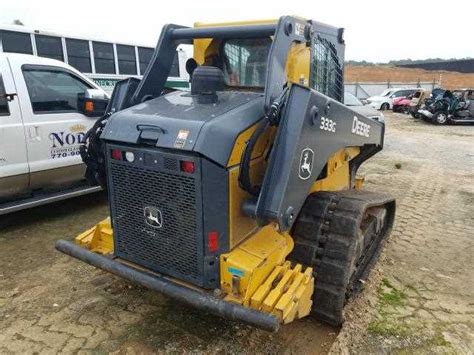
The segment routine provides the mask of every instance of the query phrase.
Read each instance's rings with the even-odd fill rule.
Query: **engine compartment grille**
[[[172,172],[169,166],[162,166],[161,171],[155,167],[151,168],[123,162],[110,160],[109,169],[109,179],[115,241],[115,252],[117,256],[155,271],[177,277],[197,284],[201,284],[202,274],[202,263],[199,257],[202,253],[198,223],[197,178],[193,175],[186,176],[178,172]],[[161,218],[161,226],[158,227],[146,217],[150,210],[155,211],[153,217],[157,222]],[[166,165],[170,164],[169,159]]]

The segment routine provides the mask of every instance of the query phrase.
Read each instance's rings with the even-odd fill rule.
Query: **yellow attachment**
[[[309,315],[312,304],[312,296],[314,289],[314,279],[312,273],[313,269],[308,267],[303,274],[302,267],[299,263],[292,270],[288,261],[281,266],[277,266],[264,283],[260,286],[251,299],[251,308],[273,314],[284,323],[289,323],[296,319],[302,318]]]
[[[300,319],[310,314],[312,303],[312,297],[314,289],[314,279],[312,274],[313,269],[309,267],[302,274],[301,269],[301,265],[298,264],[293,271],[290,271],[291,275],[284,287],[280,289],[281,295],[277,303],[272,312],[276,317],[280,319],[286,324],[291,322],[295,319]],[[285,274],[282,279],[286,276]],[[264,302],[265,305],[266,300]]]
[[[287,233],[281,234],[276,231],[274,225],[267,225],[259,230],[245,241],[231,251],[230,253],[221,255],[220,273],[221,277],[221,289],[228,295],[226,299],[230,301],[248,306],[252,295],[264,281],[277,265],[281,265],[293,248],[293,240]]]
[[[92,228],[82,233],[75,238],[75,243],[94,252],[101,254],[109,254],[113,253],[113,232],[110,220],[110,218],[107,218],[102,221]]]
[[[312,303],[311,299],[314,288],[314,279],[312,275],[312,268],[307,268],[303,273],[302,266],[298,264],[292,269],[290,262],[285,260],[286,256],[290,253],[293,247],[293,241],[287,233],[279,234],[273,225],[269,225],[262,228],[244,242],[229,253],[221,256],[220,270],[221,274],[221,289],[227,294],[225,300],[243,305],[264,312],[274,315],[284,323],[288,323],[297,318],[301,318],[309,314]]]

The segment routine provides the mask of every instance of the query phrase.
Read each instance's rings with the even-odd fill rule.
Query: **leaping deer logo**
[[[312,173],[313,167],[314,154],[313,150],[309,148],[306,148],[302,150],[301,154],[299,172],[299,176],[302,180],[306,180],[310,178]]]
[[[147,224],[152,227],[157,228],[161,228],[163,225],[163,221],[162,214],[161,210],[155,207],[151,206],[148,206],[144,207],[144,215],[146,224]]]

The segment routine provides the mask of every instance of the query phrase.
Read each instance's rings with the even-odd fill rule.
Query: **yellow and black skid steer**
[[[359,166],[383,148],[384,124],[364,116],[343,105],[344,30],[298,17],[284,16],[277,20],[219,24],[197,24],[192,28],[173,25],[164,26],[152,59],[142,80],[131,78],[117,84],[106,114],[88,134],[81,154],[88,167],[88,177],[101,183],[108,191],[111,216],[77,237],[74,242],[59,240],[55,246],[58,250],[92,265],[211,313],[273,331],[281,325],[311,314],[335,326],[343,323],[343,307],[360,289],[392,228],[396,203],[390,196],[362,190],[363,180],[356,176]],[[190,78],[190,90],[169,90],[165,86],[178,45],[193,45],[193,56],[186,65]]]

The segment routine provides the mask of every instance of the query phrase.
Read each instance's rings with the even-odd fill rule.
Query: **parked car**
[[[452,91],[448,90],[444,91],[442,95],[439,95],[418,111],[419,114],[426,120],[439,125],[450,123],[474,123],[474,89],[463,89]]]
[[[18,210],[88,193],[98,191],[99,187],[87,185],[84,179],[85,168],[78,151],[87,131],[104,112],[108,101],[108,95],[92,81],[75,69],[61,61],[29,55],[9,53],[0,53],[0,215]]]
[[[395,112],[408,113],[413,112],[417,112],[426,96],[426,89],[419,88],[412,94],[406,97],[400,97],[393,99],[392,106],[392,110]]]
[[[344,92],[344,105],[351,107],[355,111],[362,115],[376,120],[383,123],[385,122],[384,115],[379,111],[368,105],[364,105],[358,98],[349,92]]]
[[[418,89],[414,88],[412,89],[400,88],[391,88],[384,90],[381,94],[377,96],[373,96],[366,99],[369,105],[376,109],[385,110],[392,109],[393,105],[393,99],[400,97],[406,97],[414,93]]]

